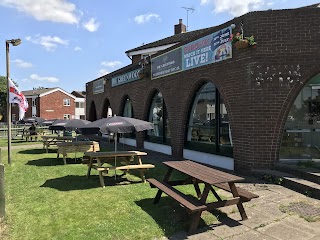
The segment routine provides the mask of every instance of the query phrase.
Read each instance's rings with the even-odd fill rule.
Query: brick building
[[[23,91],[22,92],[28,101],[29,107],[26,113],[25,112],[25,117],[40,117],[46,119],[64,119],[85,118],[84,111],[85,96],[76,96],[67,92],[60,88],[56,87],[57,88],[46,88]],[[13,121],[18,119],[18,107],[13,105],[12,110],[12,119]],[[81,112],[77,111],[83,115],[76,115],[77,108],[83,107]],[[78,104],[80,106],[75,106]]]
[[[271,167],[281,158],[313,159],[319,158],[320,124],[320,8],[317,4],[297,9],[274,10],[251,12],[218,26],[185,33],[182,21],[175,25],[175,35],[130,50],[125,53],[132,58],[132,64],[94,80],[86,84],[87,100],[87,114],[89,121],[106,117],[110,107],[116,115],[130,116],[154,122],[155,130],[122,137],[122,142],[173,155],[178,158],[185,158],[236,171]],[[254,36],[258,46],[239,49],[223,38],[231,33],[241,32],[246,36]],[[216,36],[224,44],[218,43],[219,49],[215,48]],[[206,60],[209,55],[211,62]]]

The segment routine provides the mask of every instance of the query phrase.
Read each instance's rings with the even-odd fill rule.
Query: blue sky
[[[191,0],[54,0],[0,0],[0,40],[3,44],[3,49],[0,53],[1,75],[6,76],[5,40],[19,38],[23,41],[21,45],[14,47],[10,45],[10,76],[18,84],[21,91],[30,90],[34,87],[59,87],[69,92],[76,90],[85,90],[85,83],[93,80],[100,76],[130,64],[130,60],[124,52],[130,49],[173,35],[175,26],[181,17],[186,25],[187,21],[187,7],[195,10],[188,12],[188,31],[219,25],[249,11],[275,9],[294,8],[319,3],[319,0]]]

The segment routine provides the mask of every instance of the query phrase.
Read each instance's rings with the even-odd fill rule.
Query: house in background
[[[75,103],[75,119],[81,119],[85,120],[86,118],[85,110],[86,100],[86,92],[84,91],[72,91],[71,94],[75,96],[76,96]]]
[[[44,88],[22,91],[28,102],[29,106],[28,110],[25,114],[25,117],[40,117],[46,119],[73,119],[78,118],[85,119],[85,107],[84,109],[85,101],[85,95],[81,92],[74,92],[76,95],[71,94],[60,88],[56,87],[57,88]],[[12,105],[12,121],[18,121],[19,110],[17,105]]]

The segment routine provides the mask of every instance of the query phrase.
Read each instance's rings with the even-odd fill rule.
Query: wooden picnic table
[[[66,164],[66,159],[68,154],[73,153],[83,152],[83,153],[87,152],[91,152],[100,151],[99,143],[98,142],[90,141],[79,141],[75,142],[64,142],[56,143],[57,147],[58,147],[57,154],[57,158],[59,158],[59,154],[62,154],[63,158],[64,164]]]
[[[47,135],[49,136],[42,136],[43,146],[43,148],[46,148],[46,152],[48,153],[48,149],[50,145],[56,145],[58,143],[66,142],[70,141],[69,142],[73,140],[73,137],[71,136],[58,136],[50,135],[52,136]]]
[[[109,152],[86,152],[84,155],[89,158],[87,176],[89,178],[92,168],[99,172],[99,178],[101,186],[105,187],[104,179],[103,177],[103,173],[107,173],[111,170],[117,171],[115,170],[122,170],[126,173],[132,169],[136,169],[140,171],[141,179],[142,177],[142,182],[146,182],[144,172],[149,169],[156,167],[151,164],[143,164],[141,157],[147,155],[147,152],[135,151],[113,151]],[[118,167],[115,163],[115,157],[117,162],[118,162],[122,165]],[[112,166],[102,166],[106,163],[115,165]],[[93,161],[96,160],[96,163]]]
[[[150,183],[151,187],[156,187],[159,189],[154,199],[154,203],[158,203],[161,197],[162,192],[164,192],[169,196],[180,203],[188,212],[192,217],[191,224],[189,230],[189,234],[193,233],[197,228],[202,212],[206,210],[208,211],[225,206],[233,205],[237,205],[238,209],[243,220],[248,219],[242,203],[250,200],[258,196],[243,189],[236,187],[235,182],[244,180],[243,178],[232,174],[228,173],[188,160],[183,160],[179,161],[170,161],[162,162],[169,168],[162,182],[155,179],[146,179]],[[193,197],[189,195],[186,195],[175,188],[174,186],[186,184],[193,184],[194,186],[197,197]],[[233,198],[223,201],[213,187],[214,186],[232,193]],[[186,175],[186,179],[170,181],[170,177],[174,169]],[[210,190],[217,200],[214,202],[207,202],[208,195]],[[203,191],[200,190],[199,183],[203,183],[204,187]]]

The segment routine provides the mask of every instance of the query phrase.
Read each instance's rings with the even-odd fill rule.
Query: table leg
[[[87,178],[89,178],[91,171],[93,159],[93,157],[89,157],[88,169],[87,174]]]
[[[200,190],[198,181],[196,179],[192,179],[195,190],[197,194],[197,197],[200,198],[201,198],[201,194],[202,195]]]
[[[244,220],[248,219],[241,200],[241,198],[237,204],[238,209],[242,218],[242,220]],[[233,182],[229,182],[229,186],[232,194],[233,194],[234,197],[239,197],[239,195],[236,187],[234,183]]]
[[[67,154],[63,154],[63,157],[64,165],[68,164],[66,162],[66,160]]]
[[[173,170],[173,168],[169,167],[167,172],[165,176],[163,181],[167,183],[169,182],[169,179]],[[159,189],[154,200],[154,204],[158,203],[161,197],[162,191]]]
[[[102,171],[98,171],[99,173],[99,177],[100,183],[103,188],[105,187],[104,179]],[[98,167],[102,167],[102,164],[99,158],[97,158],[97,163]]]

